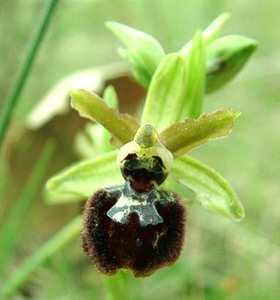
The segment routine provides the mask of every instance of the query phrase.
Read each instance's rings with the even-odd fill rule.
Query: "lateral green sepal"
[[[168,180],[175,182],[187,187],[194,192],[196,198],[203,207],[217,214],[234,220],[239,221],[245,216],[244,209],[235,192],[229,183],[219,174],[216,171],[202,163],[188,156],[185,156],[174,160]],[[190,195],[186,195],[187,198]]]
[[[87,198],[99,189],[110,186],[121,184],[123,181],[120,171],[116,162],[117,151],[115,150],[105,154],[75,164],[62,171],[47,181],[46,188],[47,203],[54,204],[72,202]]]

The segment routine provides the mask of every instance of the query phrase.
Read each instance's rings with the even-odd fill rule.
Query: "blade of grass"
[[[18,227],[20,222],[24,217],[32,200],[37,189],[43,177],[51,159],[54,153],[55,148],[55,144],[51,141],[47,142],[42,151],[37,163],[18,200],[13,208],[11,213],[8,218],[4,223],[0,231],[0,273],[7,263],[7,259],[12,250],[17,238]]]
[[[21,66],[17,75],[14,86],[9,96],[0,119],[0,148],[2,144],[5,136],[5,134],[8,126],[13,112],[18,102],[21,93],[24,87],[29,74],[33,65],[36,55],[41,44],[44,36],[47,31],[51,19],[54,13],[57,4],[59,0],[48,0],[45,4],[39,23],[31,39]]]
[[[78,216],[66,225],[48,241],[20,266],[18,267],[16,272],[4,283],[2,292],[0,295],[1,300],[7,299],[11,299],[10,297],[22,286],[29,277],[33,271],[34,271],[42,264],[52,255],[80,234],[82,227],[82,216]]]

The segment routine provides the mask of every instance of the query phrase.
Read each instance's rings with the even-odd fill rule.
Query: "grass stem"
[[[26,83],[29,74],[32,68],[36,55],[49,26],[50,22],[55,10],[55,8],[59,0],[46,0],[45,6],[44,6],[42,14],[33,36],[32,36],[25,55],[21,66],[16,77],[14,86],[9,95],[5,106],[4,107],[2,115],[0,119],[0,148],[2,144],[5,136],[5,134],[7,129],[13,112],[18,102],[21,93]]]

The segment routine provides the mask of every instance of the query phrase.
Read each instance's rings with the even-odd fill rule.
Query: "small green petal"
[[[73,145],[76,153],[81,157],[86,159],[95,157],[96,156],[100,154],[104,153],[103,141],[104,137],[105,129],[101,126],[98,124],[91,123],[87,123],[84,128],[84,129],[78,132],[75,137],[74,141],[74,145]],[[105,133],[109,134],[108,132]]]
[[[128,142],[132,140],[136,132],[139,127],[137,120],[133,117],[127,114],[120,114],[117,110],[112,108],[107,105],[105,101],[95,94],[91,92],[82,89],[78,89],[77,91],[70,92],[71,96],[71,103],[72,107],[78,111],[82,117],[85,117],[92,120],[97,122],[109,131],[115,138],[119,147]]]
[[[257,43],[256,41],[243,36],[234,35],[231,35],[220,38],[211,44],[207,49],[206,91],[208,93],[214,92],[216,90],[222,87],[230,80],[236,76],[240,70],[241,70],[257,47]]]
[[[82,157],[86,159],[88,158],[92,158],[100,154],[113,150],[111,143],[110,145],[111,134],[103,127],[101,125],[89,122],[86,125],[83,131],[81,131],[76,135],[74,143],[74,147],[78,154]],[[117,94],[113,86],[109,85],[104,89],[103,97],[106,102],[110,107],[114,108],[118,108],[118,99]]]
[[[62,171],[58,174],[49,179],[46,185],[47,199],[48,203],[54,204],[59,203],[73,202],[91,196],[96,191],[104,187],[112,186],[120,184],[124,181],[123,180],[117,165],[116,160],[117,151],[112,151],[110,152],[91,159],[80,162]]]
[[[104,91],[103,96],[104,99],[110,107],[117,109],[118,107],[119,100],[118,99],[117,93],[115,89],[112,85],[110,85],[106,87]]]
[[[106,25],[120,40],[128,49],[121,49],[120,53],[122,57],[128,60],[133,67],[133,71],[137,80],[147,88],[153,74],[160,62],[163,58],[165,54],[163,49],[160,44],[155,38],[148,34],[128,26],[115,22],[107,22]]]
[[[179,183],[191,189],[195,194],[197,199],[203,207],[215,213],[232,219],[239,222],[244,216],[244,209],[232,187],[230,185],[225,179],[214,170],[198,161],[188,156],[185,156],[174,160],[172,168],[168,178],[171,181]]]
[[[156,71],[152,79],[149,89],[142,116],[141,124],[152,124],[159,132],[178,120],[178,108],[181,107],[184,97],[186,78],[186,68],[184,59],[178,54],[169,54],[162,61]]]
[[[209,142],[210,140],[228,136],[232,129],[234,124],[234,120],[239,116],[239,113],[234,113],[228,109],[224,109],[209,113],[203,113],[198,120],[187,118],[185,121],[176,123],[171,126],[158,135],[161,142],[168,150],[172,152],[173,156],[181,156],[185,154],[194,148],[198,147]]]

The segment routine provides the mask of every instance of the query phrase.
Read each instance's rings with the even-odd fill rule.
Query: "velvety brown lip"
[[[117,202],[116,192],[109,192],[105,190],[98,190],[89,200],[85,208],[84,217],[84,229],[82,237],[84,251],[91,256],[98,270],[105,274],[112,275],[116,273],[118,269],[123,268],[131,269],[135,277],[142,277],[150,275],[160,268],[174,263],[180,255],[183,245],[185,233],[185,226],[186,216],[185,209],[177,195],[173,192],[174,201],[157,201],[156,207],[164,222],[156,225],[140,226],[139,219],[136,214],[130,214],[125,224],[118,223],[108,217],[106,212]]]

